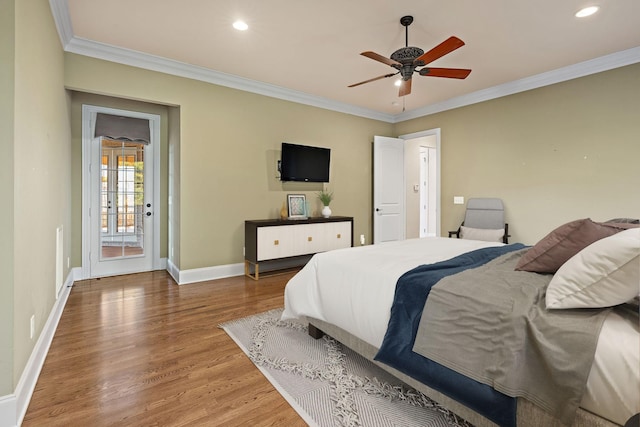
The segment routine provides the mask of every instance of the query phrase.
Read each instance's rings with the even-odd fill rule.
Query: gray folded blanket
[[[524,397],[567,424],[571,424],[581,400],[593,360],[600,330],[609,309],[546,310],[545,305],[545,292],[552,275],[513,270],[517,262],[527,248],[502,256],[480,267],[445,278],[433,287],[425,305],[413,351],[512,397]]]

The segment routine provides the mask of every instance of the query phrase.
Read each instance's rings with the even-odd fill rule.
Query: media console
[[[293,220],[245,220],[245,275],[259,281],[259,263],[278,260],[287,260],[298,265],[304,265],[308,260],[308,256],[320,252],[353,246],[353,217],[334,216],[329,218],[317,217]]]

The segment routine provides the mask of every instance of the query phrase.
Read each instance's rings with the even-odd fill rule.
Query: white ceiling
[[[49,0],[66,50],[210,81],[355,114],[394,121],[466,104],[640,61],[640,0],[395,0],[270,0]],[[472,68],[472,72],[466,80],[425,77],[414,74],[411,94],[399,99],[392,77],[352,88],[347,85],[396,71],[390,67],[360,55],[362,51],[371,50],[388,57],[395,50],[405,45],[405,32],[398,20],[405,15],[415,16],[409,30],[409,45],[428,50],[454,34],[467,44],[430,64],[435,67]],[[601,11],[590,17],[579,19],[573,15],[582,7],[596,4]],[[238,18],[248,22],[249,30],[241,33],[231,27]]]

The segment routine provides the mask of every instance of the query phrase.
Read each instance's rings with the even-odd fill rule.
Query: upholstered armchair
[[[454,235],[458,238],[488,241],[500,241],[504,243],[508,243],[508,225],[505,221],[504,216],[504,208],[502,200],[497,198],[468,198],[464,221],[456,231],[449,231],[449,237],[453,237]]]

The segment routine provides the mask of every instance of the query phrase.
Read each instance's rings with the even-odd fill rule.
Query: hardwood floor
[[[180,286],[164,271],[76,282],[71,292],[23,422],[24,427],[53,426],[297,426],[305,423],[218,325],[223,322],[283,306],[283,286],[294,273],[262,278],[257,282],[243,276]]]

